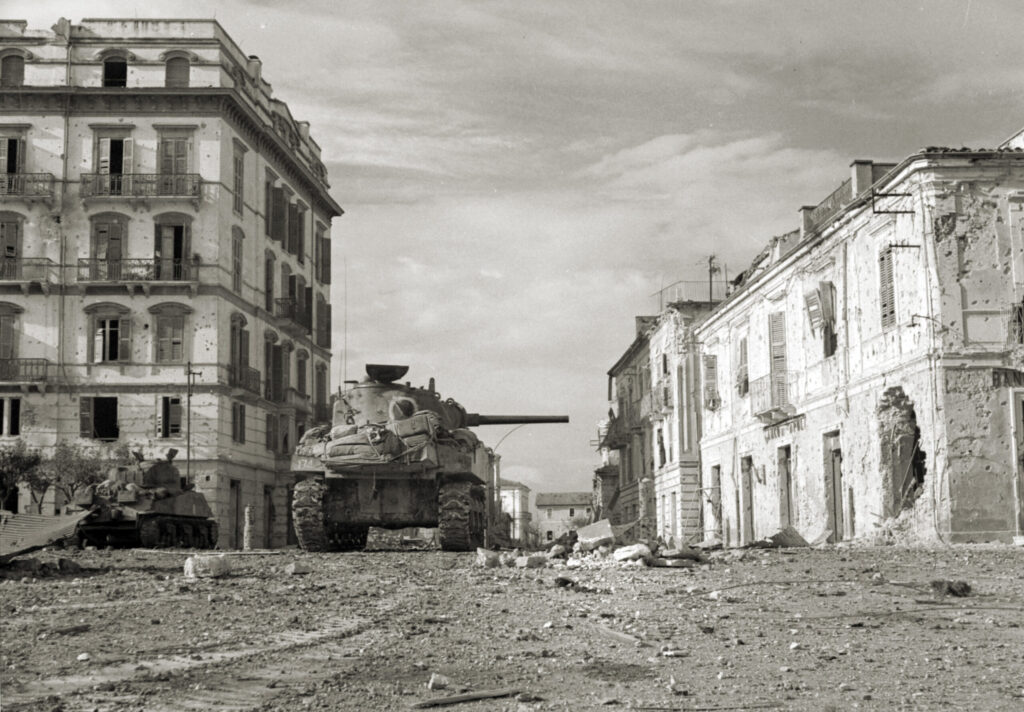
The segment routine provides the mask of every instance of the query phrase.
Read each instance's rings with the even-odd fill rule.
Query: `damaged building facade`
[[[817,206],[803,208],[801,229],[774,239],[744,274],[736,292],[695,329],[702,348],[702,437],[700,451],[703,486],[713,495],[704,502],[704,531],[734,545],[749,543],[791,525],[808,540],[1010,541],[1024,532],[1024,153],[1020,134],[995,150],[928,148],[894,165],[854,161],[849,179]]]
[[[62,19],[50,31],[30,30],[23,21],[0,22],[0,224],[3,253],[0,277],[0,384],[4,438],[20,437],[45,453],[61,440],[101,453],[123,445],[155,460],[172,447],[179,451],[177,463],[212,505],[220,526],[222,547],[239,547],[246,506],[255,513],[255,538],[260,546],[282,546],[289,539],[290,452],[306,425],[329,418],[331,220],[343,212],[328,192],[327,173],[306,122],[296,121],[262,76],[260,59],[244,54],[215,20],[85,20],[75,25]]]

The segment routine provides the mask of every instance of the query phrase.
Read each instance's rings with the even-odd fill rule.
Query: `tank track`
[[[176,547],[187,548],[212,549],[216,547],[219,533],[218,524],[212,520],[197,520],[163,516],[152,516],[140,520],[137,530],[138,545],[147,548],[172,548]]]
[[[448,482],[441,484],[438,494],[438,530],[441,548],[446,551],[470,551],[477,547],[483,546],[485,521],[484,506],[485,497],[483,488],[470,482]]]
[[[325,488],[323,482],[313,479],[307,479],[296,483],[294,488],[292,504],[293,525],[300,547],[306,551],[318,552],[327,551],[330,547],[324,520],[323,506],[324,492]]]

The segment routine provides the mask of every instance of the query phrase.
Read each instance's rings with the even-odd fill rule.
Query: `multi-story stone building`
[[[94,447],[123,443],[153,459],[177,447],[179,465],[211,503],[220,522],[222,547],[240,547],[244,507],[254,508],[257,544],[276,547],[288,539],[289,454],[304,426],[328,415],[331,323],[330,288],[331,220],[343,212],[329,194],[326,171],[308,124],[294,119],[263,77],[260,59],[244,54],[215,20],[85,20],[76,25],[62,19],[49,31],[32,31],[21,21],[0,21],[0,206],[3,259],[0,275],[0,382],[4,438],[19,436],[46,451],[62,440]]]
[[[705,480],[717,494],[705,508],[706,524],[732,544],[749,542],[791,524],[808,539],[841,540],[895,534],[948,541],[1008,540],[1024,531],[1024,159],[1019,136],[995,150],[927,148],[894,165],[854,161],[849,179],[817,206],[803,208],[801,229],[775,239],[745,274],[740,289],[695,329],[704,353],[702,467]]]
[[[532,517],[529,501],[530,488],[524,484],[517,481],[501,478],[500,483],[500,510],[509,515],[511,522],[511,528],[508,535],[516,542],[526,543],[528,536],[528,527]]]
[[[561,492],[559,493],[537,493],[535,500],[535,506],[538,512],[537,526],[541,534],[542,542],[552,541],[568,531],[576,529],[578,523],[589,519],[592,514],[592,492]]]

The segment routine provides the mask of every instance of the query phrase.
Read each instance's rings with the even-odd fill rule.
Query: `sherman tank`
[[[204,496],[194,490],[192,484],[183,485],[179,470],[172,462],[177,450],[170,449],[165,460],[144,463],[140,454],[135,454],[136,462],[126,466],[118,466],[111,469],[105,481],[91,485],[75,494],[74,503],[78,507],[92,510],[90,515],[78,525],[76,532],[79,541],[99,546],[160,548],[175,547],[215,548],[218,537],[218,525]]]
[[[469,428],[484,425],[568,422],[568,416],[506,416],[469,413],[453,399],[442,400],[431,379],[427,388],[395,383],[409,371],[407,366],[369,364],[366,378],[342,393],[334,402],[331,424],[315,427],[304,433],[296,449],[292,468],[297,478],[292,503],[292,518],[299,544],[307,551],[362,549],[370,528],[436,527],[442,550],[465,551],[483,545],[489,518],[487,485],[494,485],[494,455]]]

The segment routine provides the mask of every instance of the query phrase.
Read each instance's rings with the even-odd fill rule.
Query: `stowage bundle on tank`
[[[74,502],[77,507],[91,510],[91,514],[78,526],[77,535],[80,540],[99,546],[189,547],[212,548],[217,544],[218,529],[211,510],[203,495],[195,491],[193,483],[182,484],[179,469],[172,463],[177,450],[170,449],[165,460],[144,464],[138,453],[134,464],[112,468],[107,479],[76,492]]]
[[[442,400],[432,381],[426,389],[393,383],[408,371],[406,366],[367,365],[367,378],[342,393],[334,403],[332,423],[305,432],[293,458],[293,470],[298,480],[293,495],[293,519],[300,546],[308,550],[362,548],[369,526],[397,529],[408,527],[437,527],[442,548],[449,550],[468,550],[483,544],[488,522],[500,520],[494,454],[468,428],[476,425],[567,422],[567,416],[485,416],[469,413],[453,399]]]

